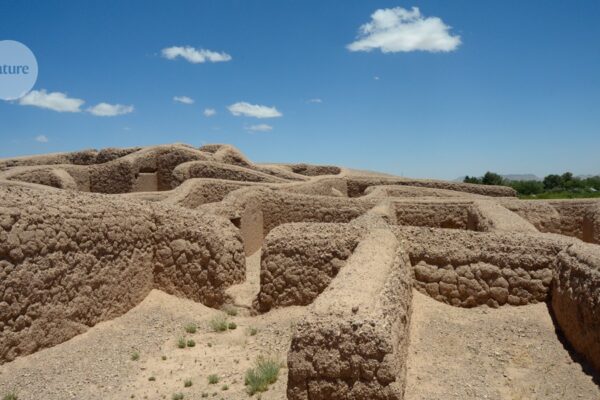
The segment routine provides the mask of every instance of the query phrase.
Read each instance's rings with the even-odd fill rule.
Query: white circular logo
[[[38,71],[37,61],[34,55],[28,47],[19,42],[11,40],[2,40],[0,43],[0,99],[7,100],[15,100],[27,94],[33,87],[37,79]]]

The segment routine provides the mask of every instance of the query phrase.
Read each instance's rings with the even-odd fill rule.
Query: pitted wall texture
[[[281,183],[286,182],[279,178],[235,165],[230,165],[208,161],[196,161],[184,163],[176,167],[173,173],[175,181],[179,184],[191,178],[208,178],[250,182],[269,182],[273,183],[277,182]]]
[[[266,238],[262,249],[260,281],[261,285],[254,307],[263,313],[275,307],[310,304],[330,283],[342,267],[358,243],[364,230],[347,224],[310,224],[294,223],[282,225],[274,229]]]
[[[555,277],[552,287],[552,308],[556,321],[573,347],[591,363],[597,371],[600,371],[600,256],[596,245],[579,243],[571,246],[560,253],[556,262]]]
[[[359,245],[350,259],[331,284],[310,307],[310,313],[296,328],[288,356],[288,380],[287,397],[292,400],[342,400],[351,399],[398,400],[403,398],[406,376],[406,364],[412,295],[408,260],[394,236],[386,229],[371,231]]]
[[[571,241],[539,235],[531,235],[520,233],[499,233],[477,232],[429,228],[397,228],[393,230],[408,250],[413,267],[415,288],[439,301],[462,307],[472,307],[484,304],[494,307],[506,304],[521,305],[547,300],[553,276],[555,255]]]
[[[419,180],[403,178],[367,177],[348,177],[348,193],[350,197],[359,197],[364,195],[366,189],[371,186],[392,185],[403,185],[439,189],[443,189],[489,196],[507,196],[512,197],[516,196],[516,191],[509,187],[502,186],[482,185],[442,181],[432,180]]]
[[[242,281],[245,273],[243,247],[237,230],[227,221],[214,217],[198,215],[183,209],[174,209],[161,205],[146,206],[113,197],[48,189],[40,190],[18,184],[0,184],[0,341],[0,363],[64,341],[97,323],[121,315],[140,302],[153,287],[212,305],[223,303],[227,286]]]

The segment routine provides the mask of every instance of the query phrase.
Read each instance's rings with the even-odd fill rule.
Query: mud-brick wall
[[[600,374],[600,250],[598,245],[580,243],[571,246],[560,253],[557,259],[555,267],[555,279],[552,286],[552,310],[560,328],[575,350],[584,356]]]
[[[186,210],[130,202],[105,195],[85,194],[54,189],[37,189],[18,184],[0,183],[0,334],[0,363],[64,341],[99,322],[121,315],[137,304],[155,287],[211,304],[219,302],[226,287],[244,278],[243,250],[239,233],[227,221],[211,217],[201,217]]]
[[[293,400],[336,400],[355,399],[402,400],[406,381],[406,366],[412,294],[408,259],[392,233],[385,229],[377,229],[372,231],[361,242],[347,263],[330,285],[309,308],[308,316],[296,326],[288,356],[288,377],[287,398]]]
[[[515,305],[522,305],[546,300],[548,295],[553,277],[553,267],[556,256],[572,239],[565,239],[545,237],[539,234],[478,232],[429,228],[393,228],[398,237],[405,245],[408,250],[413,268],[414,284],[417,289],[439,301],[462,307],[472,307],[484,304],[494,307],[506,304]]]
[[[328,285],[342,267],[357,245],[362,234],[362,229],[347,224],[303,223],[283,224],[275,229],[266,237],[262,250],[260,282],[261,288],[253,307],[263,312],[275,307],[310,304]]]
[[[584,239],[584,219],[588,210],[600,204],[600,201],[582,200],[561,200],[557,201],[550,201],[548,202],[558,213],[560,217],[560,223],[558,232],[564,235],[576,237],[580,239]]]

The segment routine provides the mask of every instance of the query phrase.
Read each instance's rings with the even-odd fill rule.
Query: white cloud
[[[245,127],[246,130],[254,132],[267,132],[273,130],[273,127],[267,124],[260,124],[256,125],[252,125],[248,127]]]
[[[275,107],[271,107],[259,105],[255,105],[245,102],[239,102],[229,106],[228,109],[234,116],[245,116],[259,118],[271,118],[280,117],[283,115]]]
[[[96,116],[101,116],[105,117],[110,116],[116,116],[130,113],[134,111],[134,107],[130,105],[129,106],[118,104],[114,104],[114,105],[102,102],[95,106],[87,109],[87,111]]]
[[[177,102],[185,104],[193,104],[194,102],[195,101],[191,98],[187,96],[176,96],[172,99],[176,102]]]
[[[370,51],[374,49],[380,49],[383,53],[398,52],[422,51],[435,52],[447,52],[455,50],[461,43],[460,36],[448,33],[451,27],[447,25],[438,17],[423,17],[418,8],[414,7],[410,10],[398,7],[396,8],[376,10],[371,16],[371,22],[361,25],[357,40],[346,47],[351,51]]]
[[[80,106],[86,101],[80,99],[70,98],[64,93],[56,92],[47,93],[47,91],[43,89],[39,91],[35,90],[31,91],[23,97],[18,100],[19,105],[25,105],[48,109],[60,112],[81,112]]]
[[[216,110],[212,108],[205,108],[203,112],[204,116],[209,117],[211,117],[215,115],[216,114]]]
[[[312,98],[314,99],[310,99],[306,102],[311,103],[321,103],[323,102],[322,99],[318,98]]]
[[[378,76],[374,76],[374,78],[372,79],[376,80],[380,80],[380,77]]]
[[[181,57],[191,63],[197,64],[195,63],[216,62],[226,62],[231,60],[232,58],[229,54],[222,52],[220,53],[204,49],[196,49],[190,46],[183,47],[177,46],[170,47],[162,49],[162,56],[170,60],[176,59],[177,57]]]
[[[35,141],[42,143],[47,143],[49,141],[47,137],[44,135],[39,135],[35,137]]]

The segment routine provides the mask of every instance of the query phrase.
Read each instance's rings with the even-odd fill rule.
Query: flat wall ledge
[[[552,310],[559,326],[576,351],[584,356],[599,373],[600,371],[600,249],[598,245],[586,244],[581,243],[570,246],[559,254],[556,264],[555,277],[552,288]]]
[[[375,229],[364,238],[339,274],[310,307],[309,315],[297,326],[288,355],[288,400],[324,400],[361,399],[398,400],[403,399],[412,295],[408,259],[391,232],[384,229]]]

